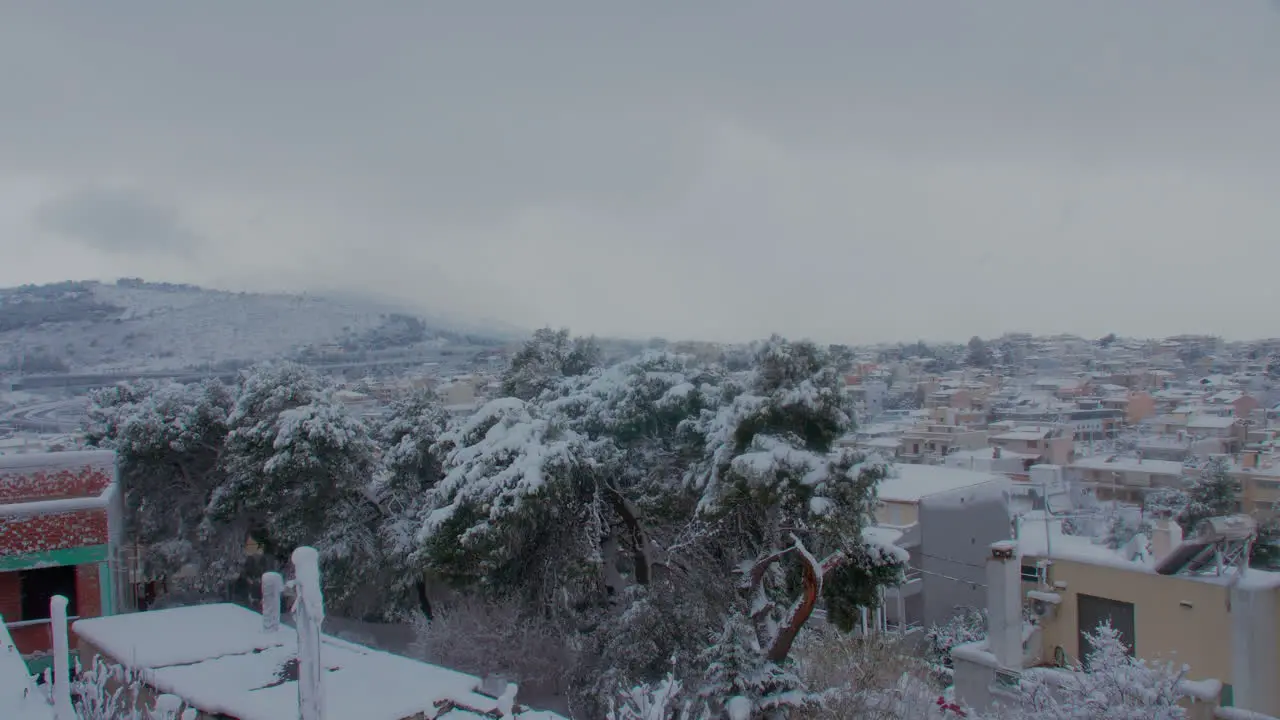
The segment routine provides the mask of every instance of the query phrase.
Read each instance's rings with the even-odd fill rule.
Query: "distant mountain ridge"
[[[123,367],[150,370],[167,370],[196,367],[228,367],[264,359],[334,353],[386,352],[395,349],[439,349],[450,346],[495,346],[516,339],[522,334],[509,327],[494,328],[428,317],[394,304],[353,296],[250,293],[206,289],[192,285],[145,281],[139,278],[123,278],[113,283],[74,281],[0,289],[0,371],[105,373]]]

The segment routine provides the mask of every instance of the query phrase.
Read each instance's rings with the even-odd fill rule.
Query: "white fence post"
[[[261,582],[262,586],[262,608],[263,630],[268,633],[277,631],[280,626],[281,597],[284,585],[283,577],[279,573],[273,572],[268,572],[263,574]]]
[[[324,617],[323,597],[321,593],[318,554],[314,548],[303,546],[294,550],[291,558],[295,574],[295,595],[293,610],[298,639],[298,699],[300,720],[324,720],[323,670],[321,652],[321,627]]]
[[[50,613],[54,655],[53,662],[54,676],[53,689],[54,713],[56,720],[75,720],[75,714],[71,703],[69,661],[69,642],[67,622],[67,614],[68,598],[56,594],[50,600]]]

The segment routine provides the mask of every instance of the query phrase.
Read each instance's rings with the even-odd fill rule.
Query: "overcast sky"
[[[955,339],[1013,331],[1156,335],[1201,331],[1240,338],[1280,334],[1280,4],[1272,0],[824,0],[652,0],[512,0],[402,3],[113,1],[10,3],[0,24],[0,285],[125,275],[238,289],[361,291],[396,298],[435,312],[608,334],[739,340],[775,332],[832,341]]]

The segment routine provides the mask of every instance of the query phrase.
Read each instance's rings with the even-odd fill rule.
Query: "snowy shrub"
[[[925,661],[917,655],[911,642],[882,635],[859,637],[844,634],[830,627],[815,628],[804,631],[795,650],[797,672],[808,687],[821,690],[822,703],[793,713],[794,720],[842,720],[846,718],[866,718],[870,720],[908,720],[935,718],[940,693],[930,685],[930,674]]]
[[[940,625],[935,625],[929,628],[925,635],[925,660],[934,679],[944,687],[951,683],[952,669],[951,651],[955,646],[985,639],[987,634],[987,615],[985,609],[965,608]]]
[[[607,720],[702,720],[707,717],[706,711],[698,709],[692,700],[683,693],[682,683],[676,680],[673,674],[669,674],[660,681],[652,685],[642,685],[631,688],[610,699],[609,706],[605,716]]]
[[[722,717],[727,713],[731,717],[749,720],[756,718],[785,718],[792,710],[819,706],[822,700],[820,695],[808,691],[802,679],[796,674],[793,662],[787,659],[777,662],[768,659],[759,643],[751,618],[740,612],[726,618],[723,629],[714,637],[699,659],[705,663],[704,679],[696,694],[704,701],[711,717]]]
[[[1120,511],[1113,514],[1108,520],[1100,543],[1112,550],[1119,550],[1128,544],[1139,534],[1149,537],[1154,529],[1152,523],[1141,519],[1137,513]]]
[[[120,665],[103,661],[100,657],[96,657],[91,667],[83,669],[77,661],[75,677],[71,684],[72,700],[77,720],[194,720],[197,713],[192,707],[184,710],[182,702],[177,697],[162,695],[149,708],[142,699],[143,683],[139,673],[126,669]],[[50,684],[46,683],[43,687],[50,688]]]
[[[687,679],[700,670],[696,661],[714,624],[707,612],[717,604],[695,583],[676,585],[666,579],[658,579],[652,585],[629,588],[620,599],[622,609],[616,614],[609,614],[584,638],[574,682],[574,708],[590,716],[597,716],[605,710],[600,706],[605,699],[617,697],[635,687],[660,680],[666,675]]]
[[[470,598],[460,598],[437,607],[431,622],[418,615],[413,624],[414,636],[409,653],[420,660],[476,675],[500,674],[520,684],[522,702],[531,702],[530,697],[566,694],[565,681],[572,671],[575,655],[567,639],[568,633],[545,619],[527,612],[514,602],[501,603]]]
[[[1019,688],[1019,703],[1009,708],[997,708],[992,720],[1182,720],[1188,713],[1178,704],[1186,695],[1179,686],[1186,673],[1186,666],[1179,668],[1170,663],[1151,663],[1132,657],[1118,632],[1106,622],[1086,635],[1092,647],[1085,664],[1070,671],[1051,669],[1034,669],[1023,672]]]

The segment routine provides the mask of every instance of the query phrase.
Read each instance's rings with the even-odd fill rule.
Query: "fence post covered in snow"
[[[295,597],[293,605],[293,613],[298,639],[298,699],[300,720],[324,720],[323,680],[323,669],[321,659],[321,627],[324,617],[323,597],[321,592],[318,553],[314,548],[304,546],[295,549],[291,556],[295,577]]]
[[[68,598],[55,594],[50,600],[50,614],[54,656],[53,660],[54,678],[53,687],[54,715],[57,720],[75,720],[75,714],[71,703],[69,665],[69,643],[67,623],[67,614]]]
[[[274,632],[279,629],[280,623],[281,598],[284,585],[283,577],[277,572],[267,572],[262,575],[262,608],[263,628],[264,632]]]

